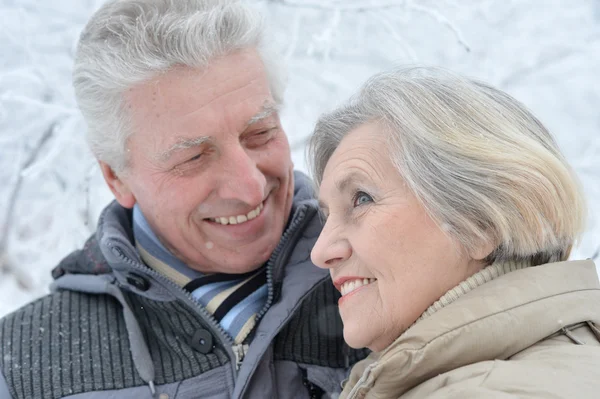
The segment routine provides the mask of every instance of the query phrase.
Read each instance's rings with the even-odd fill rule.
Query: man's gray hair
[[[486,84],[438,68],[418,67],[402,67],[373,76],[346,105],[320,118],[309,146],[309,161],[317,184],[321,183],[326,164],[344,137],[354,129],[364,124],[373,123],[389,142],[389,156],[408,186],[435,221],[467,250],[475,249],[485,243],[492,243],[496,248],[487,261],[526,260],[536,264],[566,260],[575,241],[582,232],[586,214],[584,196],[578,180],[549,132],[523,105],[507,94]]]
[[[81,35],[75,58],[73,81],[78,104],[88,125],[88,141],[94,156],[108,164],[117,172],[124,171],[128,163],[127,150],[127,139],[132,133],[123,93],[133,86],[154,78],[174,66],[205,67],[214,59],[248,47],[257,49],[265,66],[274,99],[278,104],[282,104],[285,85],[284,69],[279,59],[266,40],[263,20],[256,11],[235,0],[118,0],[107,2],[93,15]]]

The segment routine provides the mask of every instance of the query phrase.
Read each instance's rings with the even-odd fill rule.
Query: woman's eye
[[[353,206],[356,207],[373,201],[372,197],[368,194],[362,191],[357,191],[353,199]]]

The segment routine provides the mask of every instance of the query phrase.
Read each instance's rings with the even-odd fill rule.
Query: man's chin
[[[273,246],[269,246],[260,252],[248,253],[247,249],[244,254],[245,248],[237,249],[235,253],[224,253],[220,261],[216,259],[212,262],[213,273],[241,274],[251,272],[258,269],[268,261],[275,247]]]
[[[264,262],[262,263],[256,264],[251,266],[243,267],[236,268],[235,270],[230,273],[232,274],[242,274],[251,272],[257,270],[266,263]]]
[[[262,235],[257,239],[250,241],[240,243],[232,242],[221,237],[217,239],[209,240],[205,237],[202,243],[198,244],[197,248],[203,249],[193,254],[194,258],[190,256],[186,261],[182,259],[188,266],[203,273],[215,273],[238,274],[246,273],[256,270],[262,266],[268,261],[279,242],[281,237],[281,233],[272,231],[267,235]]]
[[[239,260],[241,261],[219,266],[219,270],[215,270],[216,273],[239,274],[249,273],[258,269],[262,266],[268,261],[268,257],[264,260],[254,260],[250,262]]]

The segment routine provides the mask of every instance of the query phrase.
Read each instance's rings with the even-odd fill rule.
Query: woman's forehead
[[[392,163],[386,148],[386,142],[382,135],[373,133],[370,126],[365,126],[357,129],[348,134],[342,141],[329,160],[325,168],[320,188],[320,196],[325,201],[327,197],[335,193],[341,193],[370,184],[382,184],[397,176],[397,171]]]

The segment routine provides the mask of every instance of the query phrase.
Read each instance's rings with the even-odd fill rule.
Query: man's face
[[[130,167],[119,179],[128,196],[116,195],[119,202],[128,208],[137,203],[161,242],[175,255],[191,267],[202,272],[244,273],[257,268],[267,260],[279,241],[290,212],[293,194],[293,167],[287,138],[280,124],[276,105],[272,97],[264,67],[256,50],[240,51],[213,61],[208,68],[200,70],[182,67],[176,67],[155,79],[130,89],[125,97],[132,120],[133,133],[128,143]]]

